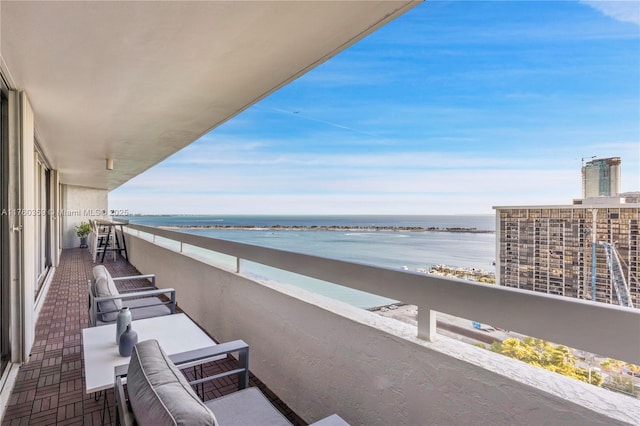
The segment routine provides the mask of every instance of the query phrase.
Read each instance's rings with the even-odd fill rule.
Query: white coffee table
[[[83,329],[83,350],[85,369],[85,390],[88,394],[114,387],[114,370],[117,366],[128,365],[130,357],[121,357],[115,341],[115,324]],[[138,333],[138,341],[156,339],[168,355],[212,346],[217,344],[187,316],[182,313],[134,321],[131,328]],[[224,355],[216,359],[224,359]]]

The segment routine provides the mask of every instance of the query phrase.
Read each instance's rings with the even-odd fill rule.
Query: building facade
[[[586,163],[582,168],[582,195],[583,199],[602,196],[616,196],[620,191],[620,171],[621,161],[620,157],[610,157],[612,158],[595,159]]]
[[[640,307],[640,286],[638,282],[638,272],[640,260],[640,204],[616,204],[612,202],[561,206],[540,206],[496,207],[497,237],[496,279],[500,285],[546,293],[621,305],[617,291],[625,291],[620,286],[625,283],[633,307]],[[613,246],[622,274],[616,274],[615,259],[608,260],[607,245]]]

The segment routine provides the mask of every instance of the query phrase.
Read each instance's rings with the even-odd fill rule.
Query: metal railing
[[[182,252],[185,244],[230,256],[236,259],[234,272],[242,273],[242,261],[246,260],[419,306],[417,336],[430,342],[436,338],[436,311],[469,319],[596,354],[640,365],[640,310],[631,308],[486,284],[362,264],[240,243],[146,226],[129,224],[127,232],[153,242],[157,239],[167,249]]]

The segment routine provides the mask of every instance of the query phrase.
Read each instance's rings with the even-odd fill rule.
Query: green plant
[[[522,341],[515,338],[509,338],[501,342],[497,341],[490,346],[489,350],[523,361],[535,366],[539,367],[595,385],[600,386],[603,382],[603,377],[598,373],[587,368],[583,368],[576,365],[576,359],[572,349],[565,346],[552,344],[543,340],[527,337]]]
[[[89,234],[91,231],[91,227],[89,223],[87,222],[82,221],[80,224],[75,226],[75,230],[76,234],[79,238],[86,238]]]

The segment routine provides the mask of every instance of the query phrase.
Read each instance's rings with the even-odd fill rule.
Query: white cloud
[[[565,205],[571,203],[571,199],[567,199],[563,195],[522,193],[514,197],[510,195],[503,198],[499,195],[489,197],[488,193],[472,193],[454,194],[448,193],[380,194],[225,194],[192,196],[185,194],[178,193],[165,195],[161,201],[151,196],[128,196],[110,197],[109,208],[114,209],[128,209],[131,213],[172,214],[360,214],[492,214],[492,206],[519,205]]]
[[[269,153],[270,142],[252,143],[241,138],[192,146],[178,157],[137,176],[125,185],[110,194],[110,207],[144,213],[272,213],[276,214],[363,213],[491,213],[491,205],[567,204],[580,195],[580,156],[619,157],[623,158],[622,176],[622,191],[640,190],[640,156],[638,141],[601,141],[576,147],[560,145],[540,146],[531,151],[514,144],[514,152],[496,156],[449,152],[333,153]]]
[[[539,146],[531,155],[522,154],[516,158],[466,152],[440,152],[441,148],[435,151],[420,148],[421,144],[433,146],[456,144],[459,150],[463,142],[456,138],[438,138],[437,142],[419,141],[413,143],[407,139],[400,141],[388,140],[386,145],[380,147],[356,148],[356,151],[347,152],[343,149],[329,150],[325,149],[321,152],[296,152],[300,148],[283,146],[281,142],[264,140],[256,143],[250,139],[222,137],[217,141],[213,141],[189,147],[162,164],[163,170],[181,166],[192,168],[231,167],[243,167],[249,169],[256,167],[311,167],[352,169],[357,168],[394,169],[419,168],[454,169],[477,168],[527,168],[533,156],[544,157],[545,164],[554,166],[567,165],[566,158],[558,157],[558,147],[553,147],[553,152],[541,154]],[[296,145],[319,147],[324,146],[322,137],[314,137],[306,140],[300,140]],[[484,151],[483,147],[473,143],[464,145],[470,149]],[[579,159],[576,155],[575,167],[579,167]],[[568,158],[571,153],[565,153]]]
[[[538,170],[527,168],[503,169],[415,170],[365,170],[359,169],[326,171],[314,169],[294,175],[289,170],[277,171],[271,174],[260,171],[248,176],[241,171],[228,170],[222,171],[215,168],[210,170],[177,170],[171,173],[156,172],[137,177],[126,190],[116,190],[110,194],[110,208],[123,209],[138,213],[293,214],[351,213],[394,214],[408,213],[423,214],[490,213],[492,205],[535,204],[569,204],[571,199],[579,196],[580,186],[579,170]]]
[[[640,26],[640,3],[636,0],[610,1],[612,0],[583,0],[582,2],[590,6],[608,16],[619,21],[632,23]]]

